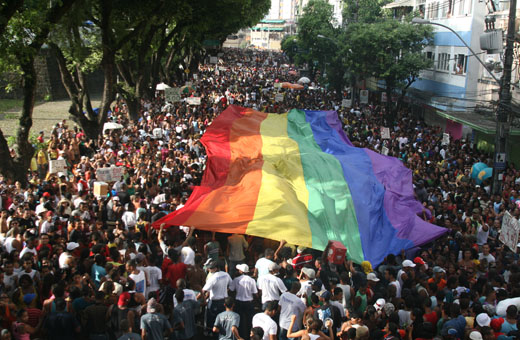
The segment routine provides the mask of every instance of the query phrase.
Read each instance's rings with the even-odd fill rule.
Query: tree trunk
[[[16,155],[13,159],[11,156],[7,142],[2,132],[0,130],[0,159],[3,159],[0,163],[0,171],[7,179],[20,182],[22,187],[26,187],[28,183],[27,176],[31,161],[34,154],[34,149],[29,140],[29,135],[32,124],[32,115],[35,99],[36,81],[37,83],[36,72],[34,66],[34,57],[30,56],[23,60],[20,65],[24,75],[24,82],[23,86],[24,96],[22,112],[19,122],[19,126],[16,138],[17,144],[15,149]]]

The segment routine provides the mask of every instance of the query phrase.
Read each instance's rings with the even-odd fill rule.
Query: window
[[[450,54],[446,53],[440,53],[439,52],[438,57],[437,69],[443,71],[449,71],[450,58]]]
[[[430,51],[429,51],[427,52],[426,53],[426,58],[427,60],[431,60],[432,62],[432,68],[434,67],[435,63],[435,53]]]
[[[449,9],[449,5],[448,1],[444,1],[440,6],[441,11],[440,16],[442,18],[446,18],[448,15]]]
[[[466,74],[467,66],[467,56],[463,54],[456,54],[454,59],[453,70],[455,74]]]

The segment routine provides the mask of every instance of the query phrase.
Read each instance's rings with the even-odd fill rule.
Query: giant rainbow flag
[[[386,255],[427,243],[444,233],[446,229],[427,223],[416,215],[422,211],[422,205],[414,199],[411,172],[398,159],[353,146],[344,133],[336,113],[332,111],[311,111],[294,109],[284,114],[269,114],[231,105],[215,119],[202,138],[208,157],[206,168],[201,185],[195,188],[185,206],[157,221],[154,226],[164,223],[168,226],[181,225],[219,232],[248,234],[278,240],[284,239],[291,243],[322,250],[326,247],[329,240],[341,241],[347,248],[348,257],[358,263],[367,260],[376,265],[382,262]]]

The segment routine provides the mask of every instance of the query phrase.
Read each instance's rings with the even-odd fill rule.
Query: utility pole
[[[494,194],[499,194],[502,189],[501,183],[502,181],[499,176],[499,172],[502,172],[505,168],[505,163],[507,159],[507,147],[509,136],[511,112],[511,78],[513,59],[513,52],[515,37],[515,27],[517,0],[510,0],[510,9],[508,23],[508,28],[506,40],[506,47],[504,57],[504,66],[503,73],[500,84],[499,100],[496,121],[495,148],[493,171],[493,185],[492,189]]]

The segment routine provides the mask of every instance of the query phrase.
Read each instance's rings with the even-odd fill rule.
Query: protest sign
[[[381,154],[382,154],[386,156],[387,156],[389,152],[389,149],[385,146],[383,146],[382,149]]]
[[[283,100],[283,95],[282,93],[278,93],[277,95],[276,93],[275,100],[277,102],[282,102]]]
[[[66,160],[62,159],[60,160],[50,160],[49,165],[49,173],[53,173],[64,172],[64,174],[67,170],[67,167]]]
[[[108,183],[110,182],[114,182],[120,180],[123,173],[123,168],[121,167],[111,167],[107,168],[98,168],[96,171],[96,179],[99,181]]]
[[[387,127],[381,127],[381,133],[382,139],[389,139],[391,138],[390,133],[390,129]]]
[[[448,133],[443,133],[443,137],[442,140],[441,145],[449,145],[450,141],[450,137]]]
[[[162,137],[162,129],[160,128],[154,128],[153,130],[153,134],[154,138],[159,139],[163,138]]]
[[[282,83],[274,83],[274,87],[275,89],[279,89],[282,88]]]
[[[187,99],[186,97],[186,102],[190,105],[200,105],[201,103],[201,97],[188,97]]]
[[[352,100],[350,99],[343,99],[342,102],[342,107],[344,108],[351,107],[352,105]]]
[[[173,102],[177,102],[181,101],[181,88],[166,88],[165,91],[165,97],[166,101],[173,103]]]
[[[519,235],[520,227],[519,221],[515,218],[507,211],[503,217],[501,230],[499,238],[500,241],[514,252],[516,253]]]
[[[217,64],[218,62],[218,57],[212,56],[210,58],[210,63],[213,64]]]
[[[364,104],[368,104],[368,90],[361,90],[360,93],[360,103]]]

